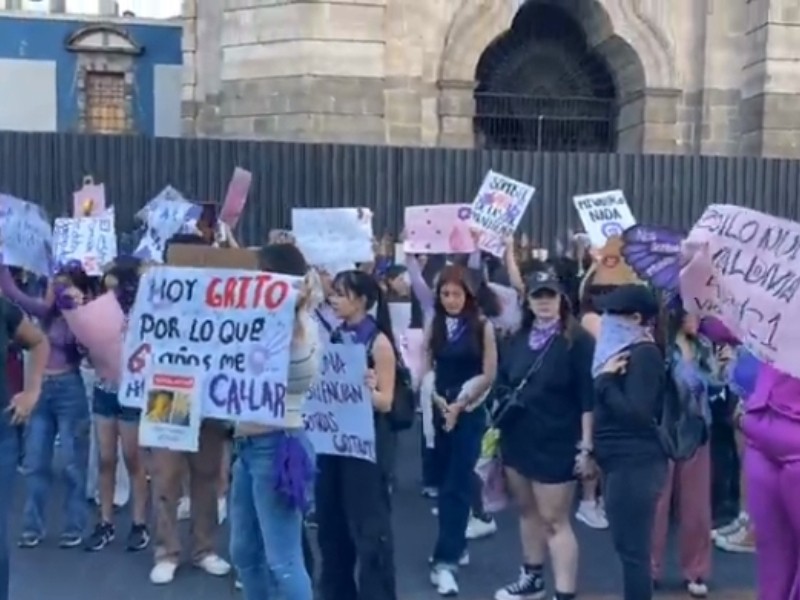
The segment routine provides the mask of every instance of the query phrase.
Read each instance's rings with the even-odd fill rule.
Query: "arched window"
[[[475,113],[474,125],[479,147],[520,150],[610,152],[616,150],[617,93],[613,78],[605,62],[587,43],[585,34],[580,25],[563,9],[529,0],[516,15],[511,28],[486,48],[476,68]]]

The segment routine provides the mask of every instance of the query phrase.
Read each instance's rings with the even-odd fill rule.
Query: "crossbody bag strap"
[[[542,351],[531,366],[521,381],[515,388],[515,393],[519,393],[528,383],[531,378],[539,371],[543,363],[544,359],[553,343],[556,336],[552,336],[547,342]]]

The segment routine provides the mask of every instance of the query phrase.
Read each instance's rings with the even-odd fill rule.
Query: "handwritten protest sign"
[[[224,202],[219,215],[219,220],[225,223],[231,228],[235,228],[244,209],[252,181],[252,173],[237,166],[228,187]]]
[[[355,208],[296,209],[292,210],[292,232],[298,246],[311,265],[335,264],[372,261],[374,257],[373,246],[372,212],[367,209]]]
[[[375,461],[374,411],[369,390],[364,383],[367,366],[364,345],[348,344],[328,344],[324,351],[320,376],[309,392],[304,411],[305,430],[317,454],[345,456]]]
[[[471,207],[471,223],[481,232],[477,247],[501,258],[505,254],[507,238],[515,232],[535,192],[535,188],[490,170],[484,179]]]
[[[145,384],[146,405],[140,415],[139,444],[144,447],[167,448],[175,451],[194,452],[198,451],[202,403],[199,391],[199,376],[191,367],[164,366],[151,366],[147,373]]]
[[[73,260],[80,261],[86,273],[92,276],[98,276],[102,274],[104,266],[112,262],[117,255],[117,240],[114,224],[113,210],[105,212],[101,217],[63,218],[56,218],[53,229],[53,252],[56,265],[61,265]]]
[[[38,205],[6,195],[0,195],[0,250],[3,256],[3,264],[22,268],[43,276],[50,275],[52,259],[52,229],[46,214]]]
[[[604,192],[574,196],[573,201],[591,243],[596,249],[604,246],[608,238],[621,235],[628,228],[636,225],[636,221],[625,198],[624,193],[620,190],[613,190]]]
[[[406,207],[404,216],[405,230],[404,253],[423,254],[471,253],[477,248],[470,230],[470,221],[471,209],[469,204],[446,204],[442,205],[418,206]]]
[[[278,425],[284,421],[286,382],[297,292],[301,279],[277,274],[236,269],[210,269],[166,266],[155,266],[142,276],[123,345],[122,381],[118,397],[124,406],[142,407],[144,403],[146,369],[151,363],[156,371],[163,366],[175,365],[192,367],[199,381],[203,417]]]
[[[137,213],[136,217],[145,223],[146,227],[144,234],[134,254],[141,259],[163,264],[166,243],[171,237],[200,217],[201,207],[188,201],[174,188],[168,186],[150,201]]]
[[[113,292],[109,292],[73,310],[64,310],[62,313],[71,331],[82,345],[86,348],[96,373],[104,380],[118,384],[120,380],[120,360],[125,323],[125,316]]]
[[[103,215],[106,210],[106,202],[105,187],[103,183],[95,184],[94,180],[92,176],[84,177],[81,189],[77,190],[73,193],[73,210],[72,214],[74,218],[87,217],[97,217]]]
[[[800,224],[745,208],[726,205],[713,205],[708,207],[691,231],[688,240],[697,249],[694,257],[681,273],[681,292],[686,310],[696,315],[717,317],[753,354],[778,369],[795,377],[800,377],[800,363],[794,354],[800,340],[800,300],[797,293],[800,288]]]

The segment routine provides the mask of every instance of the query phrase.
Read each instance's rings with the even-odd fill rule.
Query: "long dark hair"
[[[482,350],[484,325],[476,296],[469,283],[468,272],[463,267],[456,265],[450,265],[441,270],[435,290],[434,303],[434,315],[431,327],[431,340],[430,345],[431,353],[435,355],[448,341],[446,317],[449,316],[441,302],[441,292],[443,287],[448,284],[458,285],[463,289],[465,296],[465,303],[460,316],[465,319],[466,328],[466,334],[473,348],[478,351]]]
[[[263,246],[259,249],[258,254],[259,268],[263,271],[267,271],[292,276],[301,277],[305,276],[309,268],[307,263],[302,253],[294,244],[286,243],[279,243]]]
[[[390,314],[387,301],[378,283],[372,275],[358,270],[347,270],[337,274],[332,283],[332,288],[341,294],[357,296],[365,299],[365,307],[367,311],[375,309],[375,320],[378,330],[386,336],[394,349],[395,345]]]
[[[141,274],[142,261],[137,257],[123,255],[116,257],[111,266],[107,271],[102,281],[102,291],[114,291],[121,308],[126,315],[130,313],[136,298]]]

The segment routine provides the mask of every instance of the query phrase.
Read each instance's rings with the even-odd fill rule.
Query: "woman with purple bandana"
[[[434,455],[440,477],[438,500],[439,531],[432,558],[431,582],[444,597],[458,594],[456,572],[466,550],[466,529],[470,514],[475,465],[479,457],[482,439],[488,421],[484,401],[495,377],[497,365],[497,350],[493,327],[482,315],[474,292],[469,284],[466,269],[456,266],[447,266],[440,273],[435,293],[434,317],[425,330],[426,372],[433,370],[434,378],[433,410],[435,434]]]
[[[18,545],[23,548],[37,547],[45,537],[46,504],[49,495],[55,439],[57,434],[61,442],[61,452],[65,459],[64,473],[66,486],[62,532],[59,539],[60,548],[72,548],[82,545],[87,518],[85,495],[89,445],[90,420],[84,385],[79,368],[82,357],[75,339],[61,313],[61,309],[68,309],[89,299],[92,285],[90,279],[78,263],[71,262],[57,272],[43,300],[30,297],[18,289],[7,267],[0,268],[0,289],[6,297],[26,312],[39,319],[49,341],[51,349],[46,368],[40,399],[29,421],[25,444],[25,462],[27,493],[23,515],[22,534]]]
[[[244,600],[263,600],[267,598],[280,598],[284,600],[313,600],[311,580],[304,561],[303,546],[303,516],[308,504],[313,473],[313,454],[306,437],[303,422],[303,402],[318,372],[321,353],[318,332],[307,305],[310,288],[305,284],[298,298],[295,323],[291,344],[285,401],[286,418],[284,427],[265,426],[253,423],[238,423],[235,433],[236,459],[232,471],[229,514],[231,524],[230,553],[242,587]],[[300,251],[292,244],[276,244],[262,248],[259,257],[261,270],[306,278],[308,268]]]
[[[318,471],[315,484],[315,501],[321,563],[320,590],[323,600],[396,600],[396,592],[391,521],[390,482],[393,459],[394,434],[388,418],[394,398],[397,357],[388,306],[374,277],[361,271],[351,270],[338,273],[332,283],[331,304],[342,324],[332,332],[331,341],[363,344],[367,351],[367,385],[371,392],[374,412],[376,462],[372,463],[358,458],[320,455],[317,461]]]
[[[594,340],[576,321],[556,275],[547,271],[530,273],[526,281],[526,307],[521,330],[502,347],[498,381],[512,389],[522,384],[519,396],[521,407],[515,417],[505,419],[499,424],[501,453],[506,470],[508,485],[520,509],[520,529],[524,557],[518,580],[496,592],[495,600],[517,600],[543,598],[546,593],[544,578],[545,554],[549,551],[555,583],[555,600],[573,600],[577,591],[578,545],[570,520],[577,477],[592,475],[592,413],[594,392],[591,374]]]

